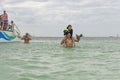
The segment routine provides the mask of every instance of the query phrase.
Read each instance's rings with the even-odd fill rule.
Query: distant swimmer
[[[71,39],[71,35],[70,32],[67,32],[65,33],[66,37],[65,36],[61,42],[61,46],[62,45],[66,47],[74,47],[75,46],[75,42],[79,42],[80,41],[80,37],[82,37],[82,33],[81,35],[76,35],[77,39],[76,39],[72,37]]]
[[[29,43],[29,42],[31,39],[30,35],[27,33],[22,37],[22,40],[24,40],[24,43]]]

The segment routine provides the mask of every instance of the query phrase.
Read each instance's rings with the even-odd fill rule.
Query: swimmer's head
[[[67,29],[71,30],[72,29],[72,25],[68,25]]]
[[[24,34],[28,36],[30,34],[28,33]]]
[[[10,22],[13,23],[13,21]]]
[[[66,34],[66,37],[70,38],[71,36],[71,35],[68,31]]]
[[[6,12],[4,9],[3,13],[5,14]]]

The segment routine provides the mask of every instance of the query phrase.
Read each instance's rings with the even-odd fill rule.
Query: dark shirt
[[[69,30],[72,38],[73,34],[73,29]]]
[[[72,38],[73,34],[73,29],[69,30],[67,29],[65,30],[64,31],[64,35],[67,35],[65,34],[70,33]]]

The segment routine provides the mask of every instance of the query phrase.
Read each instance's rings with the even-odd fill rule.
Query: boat
[[[20,34],[16,31],[11,32],[9,31],[0,31],[0,39],[3,39],[9,41],[14,40],[16,38],[20,38]]]

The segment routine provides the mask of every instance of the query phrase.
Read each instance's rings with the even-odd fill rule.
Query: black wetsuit
[[[69,30],[72,38],[73,34],[73,29]]]

